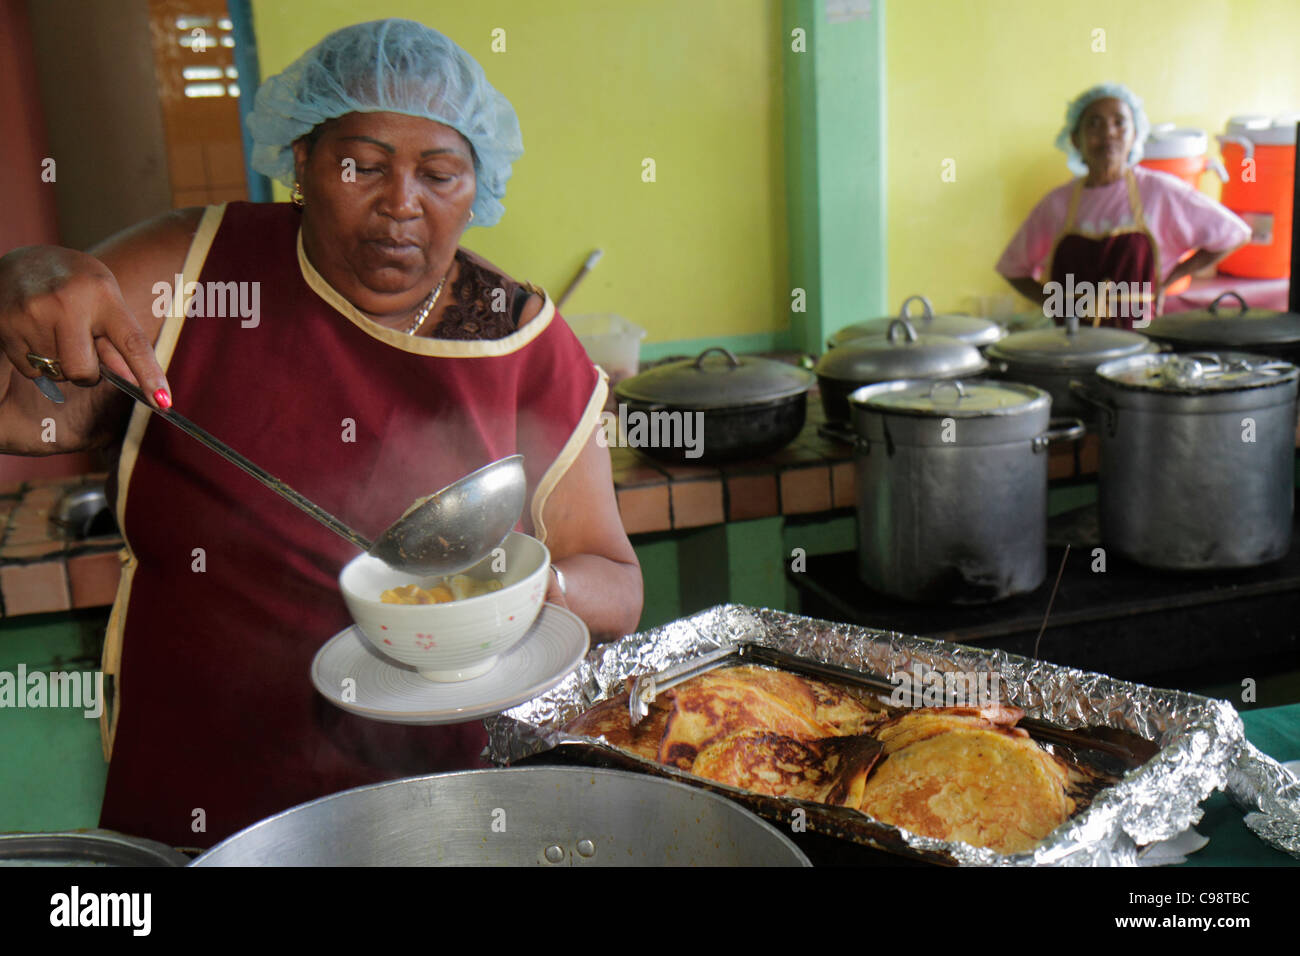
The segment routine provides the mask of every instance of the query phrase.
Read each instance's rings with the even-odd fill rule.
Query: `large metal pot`
[[[1250,308],[1243,297],[1235,291],[1227,291],[1217,297],[1206,310],[1171,314],[1156,318],[1145,331],[1149,337],[1182,352],[1224,349],[1274,357],[1295,364],[1300,363],[1300,314]],[[1228,299],[1234,299],[1238,307],[1234,312],[1231,305],[1220,307]]]
[[[0,834],[0,866],[57,866],[80,867],[104,866],[123,867],[179,867],[189,864],[189,857],[164,844],[107,830],[97,830]]]
[[[903,302],[899,315],[874,318],[844,327],[830,336],[827,341],[827,349],[839,347],[860,338],[885,335],[895,318],[908,319],[919,334],[944,336],[957,339],[981,349],[986,348],[1006,335],[1006,331],[998,322],[974,316],[958,314],[935,314],[931,303],[924,296],[912,295]],[[923,311],[921,317],[913,317],[910,312],[912,302],[920,302]]]
[[[1227,352],[1186,355],[1146,355],[1104,364],[1097,369],[1096,393],[1080,386],[1075,389],[1104,410],[1100,431],[1099,517],[1103,544],[1139,563],[1153,567],[1184,570],[1254,566],[1282,558],[1289,551],[1295,490],[1293,441],[1297,420],[1297,368],[1263,356]]]
[[[674,463],[707,464],[762,456],[785,446],[798,435],[806,419],[806,394],[815,381],[809,370],[780,361],[752,356],[738,357],[723,347],[710,347],[695,358],[666,363],[620,382],[614,390],[620,404],[617,414],[622,439],[645,456]],[[658,440],[665,434],[698,430],[698,443]]]
[[[1068,317],[1064,326],[1013,333],[992,346],[986,352],[994,375],[1005,380],[1031,384],[1048,392],[1052,397],[1053,414],[1078,417],[1089,423],[1093,422],[1094,412],[1092,407],[1076,398],[1069,387],[1072,380],[1090,381],[1097,366],[1105,362],[1136,355],[1157,352],[1159,347],[1140,334],[1116,328],[1080,327],[1077,317]]]
[[[1050,429],[1051,399],[1042,389],[1016,383],[901,381],[860,388],[851,397],[856,444],[860,577],[871,589],[906,600],[965,604],[993,601],[1036,589],[1046,574],[1047,448],[1050,441],[1073,439],[1084,433],[1078,420]]]
[[[832,423],[850,421],[849,395],[865,385],[903,380],[969,378],[983,373],[989,365],[975,346],[944,336],[920,334],[905,317],[891,320],[887,334],[854,339],[824,354],[815,367],[826,417]]]
[[[418,777],[352,789],[292,808],[235,834],[193,861],[195,866],[419,866],[446,865],[638,866],[671,865],[808,866],[808,860],[785,835],[738,805],[717,795],[675,782],[622,771],[563,767],[531,767],[474,771]]]

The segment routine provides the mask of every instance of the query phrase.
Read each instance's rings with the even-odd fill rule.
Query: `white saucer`
[[[353,625],[333,637],[319,650],[312,663],[311,678],[318,692],[336,706],[360,716],[389,723],[432,725],[464,722],[500,713],[555,686],[575,668],[590,648],[589,632],[583,621],[567,609],[546,603],[533,625],[519,643],[501,655],[497,664],[486,675],[462,682],[440,683],[422,678],[414,668],[383,656]],[[351,700],[345,700],[345,679],[353,679]]]

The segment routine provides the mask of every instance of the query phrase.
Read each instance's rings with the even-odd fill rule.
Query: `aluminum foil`
[[[814,661],[885,678],[911,673],[915,664],[943,672],[999,673],[1002,699],[1024,709],[1027,715],[1069,729],[1101,726],[1130,731],[1159,744],[1158,754],[1097,795],[1086,809],[1066,822],[1030,853],[1008,855],[886,827],[919,854],[939,853],[965,865],[1136,865],[1138,847],[1174,837],[1200,820],[1202,800],[1232,782],[1232,793],[1275,820],[1300,822],[1295,801],[1278,798],[1281,767],[1247,743],[1240,717],[1231,704],[1177,691],[1161,690],[1002,652],[735,605],[721,605],[693,616],[593,649],[575,672],[550,691],[487,722],[491,758],[506,764],[570,742],[592,744],[592,739],[564,734],[559,728],[599,702],[622,692],[627,677],[656,672],[716,648],[752,643]],[[699,781],[687,773],[678,779]]]
[[[1246,741],[1229,779],[1229,796],[1244,810],[1250,811],[1245,817],[1245,824],[1269,845],[1300,859],[1300,781],[1285,768]]]

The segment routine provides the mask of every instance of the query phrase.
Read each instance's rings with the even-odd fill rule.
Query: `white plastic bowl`
[[[488,673],[500,657],[526,634],[541,610],[547,588],[550,559],[548,548],[525,533],[512,532],[501,545],[504,553],[489,557],[464,573],[478,579],[498,578],[504,587],[488,594],[440,604],[404,605],[382,603],[380,594],[390,588],[411,584],[430,588],[440,578],[408,574],[393,569],[382,561],[365,554],[350,561],[339,574],[339,587],[358,629],[382,654],[413,667],[425,678],[441,682],[465,681]]]

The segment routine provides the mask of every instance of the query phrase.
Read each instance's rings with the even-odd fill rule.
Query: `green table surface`
[[[1300,861],[1263,843],[1243,822],[1243,814],[1223,793],[1217,792],[1202,804],[1204,816],[1194,829],[1209,839],[1208,846],[1190,855],[1182,866],[1300,866]],[[1300,704],[1241,712],[1247,738],[1260,750],[1281,762],[1300,760]]]

